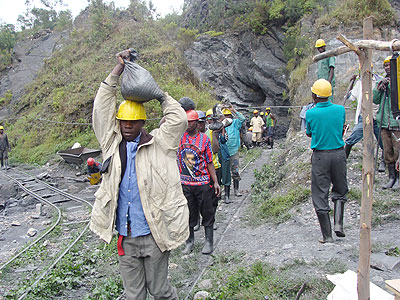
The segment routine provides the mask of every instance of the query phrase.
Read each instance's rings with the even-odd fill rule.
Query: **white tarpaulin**
[[[327,300],[358,300],[357,287],[357,275],[354,271],[348,270],[342,274],[326,275],[331,282],[336,285],[332,292],[328,295]],[[370,300],[394,300],[394,296],[372,283],[370,283]]]

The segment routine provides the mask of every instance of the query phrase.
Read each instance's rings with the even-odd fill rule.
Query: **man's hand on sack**
[[[125,65],[124,60],[128,60],[130,56],[131,52],[131,50],[129,49],[125,49],[127,50],[124,50],[116,54],[116,56],[120,64]]]

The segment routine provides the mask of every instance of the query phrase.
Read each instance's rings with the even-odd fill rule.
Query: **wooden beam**
[[[358,300],[370,300],[370,265],[371,243],[371,228],[373,195],[374,161],[374,148],[373,119],[372,104],[373,100],[372,87],[372,78],[371,67],[372,49],[368,48],[360,53],[359,57],[361,69],[362,91],[362,105],[363,127],[363,157],[362,180],[362,193],[360,219],[360,235],[359,258],[357,282]],[[364,38],[371,38],[373,30],[372,17],[364,19],[363,28],[363,32]]]
[[[341,34],[338,34],[340,35],[336,38],[339,40],[346,46],[352,50],[352,51],[356,52],[357,55],[361,55],[361,50],[356,46],[349,41]]]
[[[358,48],[361,49],[373,49],[381,51],[390,51],[390,47],[391,41],[364,40],[359,40],[361,41],[354,42],[353,45]],[[335,49],[324,52],[317,55],[313,57],[313,62],[316,62],[323,59],[334,56],[337,56],[341,54],[347,53],[353,50],[346,46],[342,46]],[[393,50],[396,51],[400,51],[400,41],[395,41],[393,44]]]

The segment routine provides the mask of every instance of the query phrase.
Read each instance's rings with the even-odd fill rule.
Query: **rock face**
[[[232,34],[215,37],[204,35],[200,36],[190,49],[185,51],[185,58],[189,66],[198,80],[206,82],[214,88],[215,93],[220,100],[228,100],[237,106],[244,108],[261,107],[265,110],[265,106],[284,106],[289,105],[289,100],[283,100],[283,92],[287,89],[286,80],[283,72],[286,62],[283,55],[282,46],[283,33],[277,30],[270,30],[268,34],[262,36],[258,36],[248,31],[237,34]],[[272,108],[272,112],[277,115],[280,120],[278,129],[278,135],[282,135],[287,129],[287,108]]]
[[[263,36],[257,36],[250,32],[246,32],[215,37],[210,37],[207,35],[203,35],[195,42],[191,48],[185,51],[185,57],[188,64],[198,79],[206,82],[215,88],[215,93],[221,100],[226,99],[239,106],[245,107],[249,106],[274,105],[281,105],[289,102],[283,102],[282,98],[283,92],[286,88],[286,81],[282,73],[286,63],[282,51],[282,42],[283,34],[278,31],[272,31]]]
[[[11,102],[13,104],[23,95],[23,91],[25,86],[32,82],[37,72],[39,71],[43,64],[45,59],[50,57],[56,48],[63,36],[63,34],[49,31],[42,31],[27,39],[16,44],[14,48],[14,62],[11,68],[6,71],[0,77],[0,97],[3,97],[7,91],[11,91],[13,96]],[[5,117],[10,113],[6,107],[0,110],[0,119]]]

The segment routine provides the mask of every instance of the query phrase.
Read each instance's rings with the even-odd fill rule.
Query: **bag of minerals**
[[[139,102],[144,102],[149,101],[153,99],[157,99],[161,98],[164,94],[163,93],[150,73],[145,69],[133,61],[137,58],[137,54],[134,50],[131,54],[130,60],[124,60],[125,64],[124,71],[122,75],[121,84],[121,92],[124,99]]]

